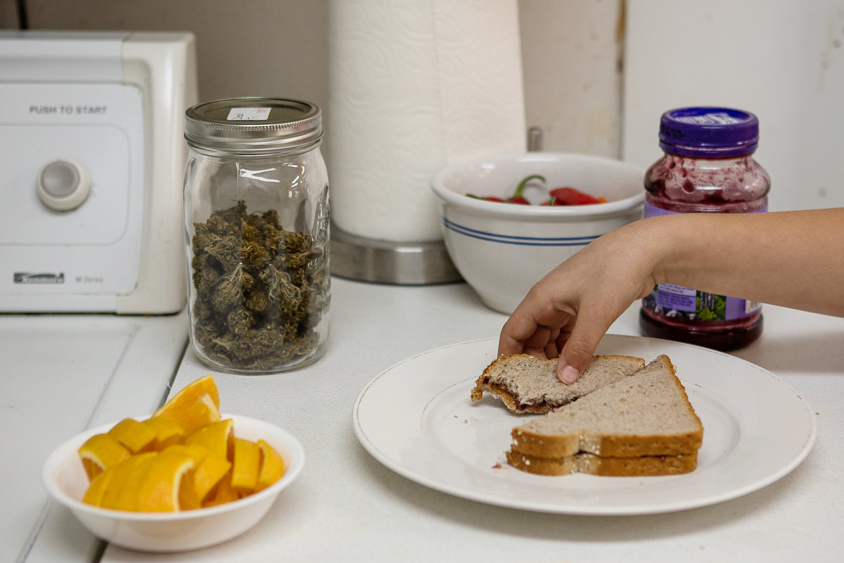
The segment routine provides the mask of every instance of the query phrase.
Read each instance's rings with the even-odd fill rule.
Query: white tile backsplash
[[[328,51],[327,0],[144,0],[140,3],[126,0],[25,0],[31,29],[192,30],[197,38],[200,100],[237,96],[262,95],[302,98],[316,102],[328,112]],[[620,78],[617,70],[620,0],[519,0],[527,122],[544,128],[544,149],[617,156],[619,152]],[[14,0],[0,0],[0,15],[6,3],[14,7]],[[0,21],[0,25],[11,28],[16,23]],[[325,137],[330,144],[330,130]]]

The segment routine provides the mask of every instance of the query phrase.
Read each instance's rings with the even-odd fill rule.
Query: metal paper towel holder
[[[331,228],[331,273],[339,277],[353,280],[396,285],[429,285],[462,282],[462,278],[449,257],[443,241],[398,242],[370,239],[345,232],[332,223]]]

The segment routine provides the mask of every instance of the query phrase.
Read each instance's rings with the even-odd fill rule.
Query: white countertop
[[[102,557],[104,562],[193,561],[203,562],[306,561],[556,561],[751,561],[840,560],[840,535],[844,525],[844,407],[844,320],[769,306],[764,308],[765,330],[761,340],[736,355],[768,369],[795,387],[817,411],[818,435],[814,449],[804,463],[780,481],[747,496],[709,507],[664,515],[593,517],[542,514],[484,505],[431,490],[394,473],[372,458],[357,441],[352,428],[352,407],[360,390],[383,370],[404,359],[433,348],[464,341],[497,336],[507,316],[488,310],[466,284],[419,287],[399,287],[361,283],[333,278],[330,345],[324,357],[309,367],[283,374],[252,377],[215,373],[223,411],[259,418],[285,428],[301,440],[308,456],[303,474],[285,491],[263,521],[240,537],[209,549],[179,554],[145,554],[109,546]],[[175,391],[211,370],[199,364],[189,350],[172,386]],[[636,303],[613,325],[610,333],[638,335]]]
[[[178,366],[187,342],[187,312],[174,315],[149,317],[99,314],[27,315],[0,315],[0,395],[3,407],[0,411],[0,546],[0,562],[24,560],[28,563],[90,560],[100,552],[100,542],[88,534],[66,509],[53,503],[41,483],[41,468],[47,455],[60,444],[87,428],[129,416],[143,416],[158,407]]]

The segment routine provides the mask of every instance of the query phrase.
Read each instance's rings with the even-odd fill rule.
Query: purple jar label
[[[642,306],[651,311],[671,317],[697,321],[725,321],[741,319],[753,315],[761,309],[762,304],[753,301],[708,293],[672,284],[658,284],[651,293],[643,299]],[[653,206],[645,202],[645,218],[676,213]]]
[[[687,312],[695,312],[697,309],[697,291],[695,290],[672,284],[658,284],[656,292],[656,299],[657,305],[665,309],[672,309]]]
[[[657,216],[668,215],[677,213],[677,212],[666,210],[655,206],[646,201],[644,204],[644,218],[648,218]]]

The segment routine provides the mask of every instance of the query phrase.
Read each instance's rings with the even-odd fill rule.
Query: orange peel
[[[209,456],[197,468],[194,475],[194,489],[196,496],[201,502],[205,502],[215,488],[230,471],[232,464],[227,460],[219,457]]]
[[[185,433],[180,425],[168,418],[162,417],[152,417],[140,423],[145,427],[152,431],[155,435],[155,440],[153,446],[154,451],[161,451],[172,445],[180,444]]]
[[[131,457],[131,452],[112,436],[105,434],[98,434],[90,438],[79,448],[78,453],[90,481],[93,481],[99,474],[108,469],[117,465]]]
[[[138,510],[148,512],[176,512],[181,510],[180,503],[180,491],[187,473],[194,468],[194,461],[190,456],[182,452],[165,451],[160,454],[151,465],[138,489]]]
[[[284,463],[283,459],[273,447],[263,440],[258,440],[257,445],[261,454],[260,470],[258,476],[256,491],[262,490],[268,487],[280,479],[284,472]]]
[[[190,445],[199,445],[208,449],[210,455],[224,459],[232,460],[233,450],[233,421],[229,418],[206,426],[187,436],[185,440],[185,444]]]
[[[132,481],[133,473],[137,466],[141,464],[147,459],[156,455],[154,452],[150,452],[133,456],[113,468],[111,478],[103,494],[100,506],[104,508],[117,509],[118,504],[118,500],[121,496],[126,494],[127,485]],[[133,486],[134,491],[137,491],[137,486]]]
[[[112,467],[110,469],[103,471],[92,480],[81,502],[96,506],[101,506],[104,494],[109,485],[114,472]]]
[[[217,388],[212,376],[208,375],[193,382],[180,391],[164,405],[154,413],[152,417],[163,417],[169,419],[182,427],[186,435],[190,434],[211,423],[220,421],[219,402],[219,396]]]
[[[142,453],[150,449],[156,437],[155,432],[140,422],[130,418],[128,418],[119,422],[108,431],[108,435],[112,436],[122,444],[133,454]]]
[[[260,449],[256,443],[242,439],[234,438],[234,456],[232,470],[231,487],[240,493],[249,493],[253,492],[257,485],[259,471],[260,457]]]
[[[231,485],[231,479],[232,473],[230,469],[219,482],[215,488],[215,490],[210,493],[203,504],[204,507],[213,506],[235,501],[239,499],[240,495]]]

